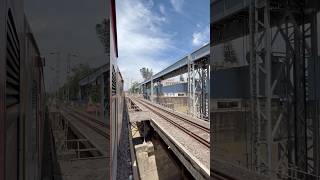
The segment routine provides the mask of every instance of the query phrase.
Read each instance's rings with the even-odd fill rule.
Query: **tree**
[[[140,72],[141,74],[145,81],[146,80],[147,80],[151,78],[153,74],[152,69],[150,69],[143,67],[144,68],[140,69]]]
[[[138,93],[139,89],[139,84],[136,80],[135,82],[133,82],[129,90],[130,93]]]
[[[110,38],[110,32],[109,34],[110,28],[110,21],[109,19],[105,19],[99,24],[97,24],[95,30],[96,28],[96,32],[98,36],[98,37],[103,45],[105,49],[105,51],[108,55],[110,52],[110,44],[109,46]]]
[[[72,69],[72,74],[69,78],[67,82],[67,84],[69,87],[70,95],[70,99],[74,99],[78,96],[79,88],[79,82],[80,80],[94,71],[94,69],[90,68],[88,64],[81,64],[73,68]]]

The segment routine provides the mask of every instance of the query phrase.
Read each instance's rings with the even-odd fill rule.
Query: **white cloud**
[[[139,71],[143,67],[152,68],[154,73],[159,71],[169,65],[166,60],[160,58],[163,53],[170,48],[173,48],[171,40],[172,39],[171,35],[163,31],[161,25],[165,22],[165,18],[151,11],[154,3],[145,3],[141,0],[119,0],[117,3],[117,23],[118,39],[119,59],[118,64],[125,81],[126,81],[125,88],[126,89],[131,81],[143,81]]]
[[[182,13],[184,2],[184,0],[170,0],[171,3],[173,7],[176,12]]]
[[[207,27],[205,27],[201,32],[201,30],[199,31],[195,31],[192,36],[192,43],[194,46],[198,46],[203,45],[207,43],[208,43],[210,36],[210,30],[208,25]]]
[[[165,6],[161,4],[160,6],[159,4],[159,9],[162,15],[166,15],[164,14],[166,13]]]

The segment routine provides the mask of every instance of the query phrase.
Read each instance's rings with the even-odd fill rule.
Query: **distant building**
[[[180,83],[176,83],[171,85],[163,86],[162,89],[163,96],[168,97],[178,97],[176,96],[182,97],[187,96],[187,90],[188,84],[183,82],[184,83],[178,82]]]
[[[164,80],[162,81],[160,86],[155,86],[154,93],[164,97],[183,97],[187,96],[187,89],[188,85],[187,82],[173,80],[171,79],[167,80]]]

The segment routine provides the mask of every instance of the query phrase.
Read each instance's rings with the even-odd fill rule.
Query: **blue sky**
[[[153,68],[154,74],[177,61],[180,58],[198,48],[209,41],[209,36],[210,11],[209,0],[121,0],[117,0],[117,18],[118,44],[119,53],[118,64],[122,73],[127,86],[131,81],[143,81],[139,71],[142,67]]]

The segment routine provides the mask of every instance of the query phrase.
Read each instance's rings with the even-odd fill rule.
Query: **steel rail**
[[[154,109],[154,107],[142,101],[138,101],[142,104],[147,108],[157,115],[164,119],[175,126],[179,129],[181,130],[192,137],[205,146],[210,149],[210,142],[201,137],[196,134],[192,132],[188,129],[181,125],[176,122],[175,122],[166,116],[161,113],[157,110]]]
[[[80,111],[73,108],[71,108],[66,106],[64,107],[72,111],[80,114],[84,116],[90,120],[91,121],[104,127],[108,127],[109,126],[105,123],[98,120],[86,113]]]
[[[208,133],[210,133],[210,128],[208,128],[196,123],[196,122],[191,121],[186,118],[183,117],[178,115],[173,112],[171,112],[171,111],[164,108],[159,107],[152,104],[151,102],[144,101],[142,102],[145,102],[151,105],[156,108],[166,112],[173,116],[174,116],[179,119],[191,125],[203,130],[204,131]],[[137,99],[139,100],[137,101],[142,101],[142,100]]]
[[[107,132],[103,131],[97,127],[89,123],[87,120],[83,119],[83,117],[79,115],[77,115],[73,112],[68,111],[66,110],[62,110],[64,111],[71,116],[75,118],[80,121],[88,127],[95,131],[97,133],[101,135],[107,139],[110,139],[110,135]]]

